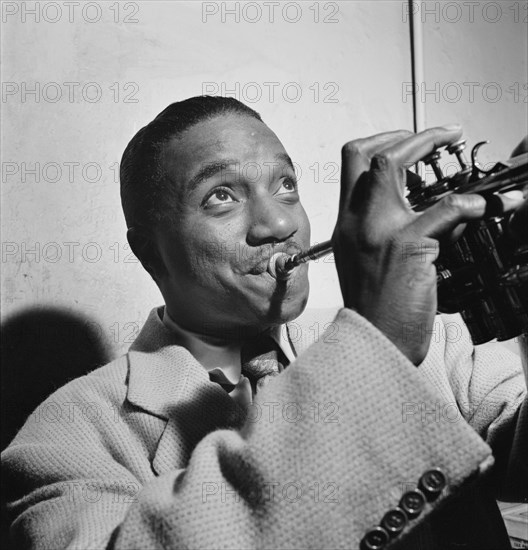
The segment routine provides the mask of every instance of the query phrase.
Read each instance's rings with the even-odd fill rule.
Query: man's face
[[[244,115],[226,114],[196,124],[170,143],[165,150],[164,165],[175,187],[177,198],[170,207],[169,220],[155,229],[155,240],[166,271],[159,282],[171,316],[183,327],[201,333],[227,337],[243,330],[256,331],[294,319],[304,310],[309,290],[306,264],[296,269],[288,281],[277,281],[267,273],[268,260],[274,252],[292,253],[310,245],[310,228],[308,219],[299,198],[295,173],[285,149],[274,133],[264,123]]]

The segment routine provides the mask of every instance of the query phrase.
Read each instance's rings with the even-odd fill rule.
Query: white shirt
[[[177,335],[178,344],[186,348],[193,356],[210,374],[214,373],[216,380],[237,386],[230,394],[235,399],[241,403],[251,403],[252,399],[250,382],[241,373],[241,346],[237,343],[214,342],[210,339],[206,341],[203,335],[181,328],[169,315],[165,306],[162,321],[167,328]],[[272,330],[270,334],[290,363],[295,360],[295,354],[287,334],[286,325],[282,325]]]

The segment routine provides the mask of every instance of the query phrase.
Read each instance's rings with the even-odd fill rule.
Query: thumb
[[[486,208],[486,200],[481,195],[475,194],[450,194],[425,211],[411,224],[410,228],[414,234],[430,237],[438,239],[443,235],[450,232],[460,224],[466,222],[479,219],[484,215]]]

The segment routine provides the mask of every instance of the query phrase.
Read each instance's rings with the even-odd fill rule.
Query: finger
[[[442,244],[446,244],[446,245],[455,243],[462,235],[465,230],[467,226],[467,223],[463,223],[457,225],[453,230],[444,236],[444,238],[439,240]]]
[[[340,212],[345,204],[349,205],[355,185],[361,174],[369,170],[372,156],[397,142],[407,138],[414,134],[407,130],[399,130],[397,131],[382,133],[367,138],[354,140],[345,144],[342,149],[341,184],[339,206]]]
[[[458,124],[448,125],[450,126],[432,128],[411,136],[392,145],[381,153],[381,162],[375,163],[384,165],[388,163],[398,166],[402,166],[408,168],[438,148],[451,143],[460,138],[462,134],[462,127]]]
[[[486,209],[486,201],[482,196],[475,194],[451,194],[446,197],[425,211],[410,224],[409,229],[415,236],[424,236],[438,239],[447,233],[455,229],[458,224],[481,218],[484,214]]]
[[[524,200],[522,190],[515,190],[501,194],[494,194],[488,197],[487,200],[486,217],[494,217],[503,216],[506,214],[511,213],[521,206]]]
[[[402,129],[394,131],[381,133],[367,138],[362,138],[354,141],[362,151],[363,155],[370,158],[375,154],[384,150],[394,144],[415,135],[414,132]]]
[[[398,204],[403,207],[401,198],[405,191],[406,180],[405,175],[405,169],[409,168],[419,160],[439,147],[451,143],[460,137],[463,132],[459,124],[446,127],[440,127],[429,129],[409,137],[396,143],[373,156],[371,163],[372,183],[375,188],[370,191],[377,200],[389,204]]]
[[[393,145],[403,140],[411,137],[416,135],[415,133],[407,130],[401,130],[394,132],[390,132],[384,135],[394,134],[394,139],[387,139],[386,142],[381,144],[379,148],[373,149],[375,148],[369,149],[368,153],[370,157],[377,153],[382,153]]]

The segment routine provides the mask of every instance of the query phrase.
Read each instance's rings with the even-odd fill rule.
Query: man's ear
[[[139,228],[130,227],[127,232],[127,239],[131,249],[134,254],[141,262],[145,270],[149,273],[156,283],[160,281],[166,271],[155,240],[145,231]]]

